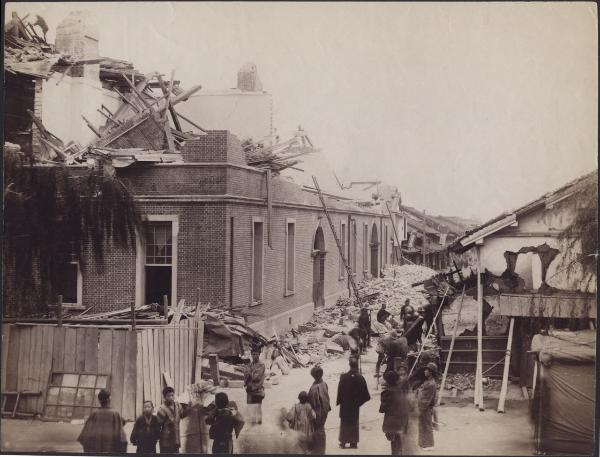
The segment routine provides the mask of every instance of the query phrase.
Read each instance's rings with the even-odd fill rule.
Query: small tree
[[[123,248],[131,247],[135,250],[135,235],[140,219],[132,193],[122,180],[114,176],[105,176],[101,170],[93,169],[76,174],[64,165],[41,166],[16,153],[4,153],[4,229],[3,244],[4,314],[23,315],[47,311],[47,303],[55,300],[64,265],[74,255],[85,270],[85,250],[90,246],[100,271],[104,262],[104,251],[108,243]]]

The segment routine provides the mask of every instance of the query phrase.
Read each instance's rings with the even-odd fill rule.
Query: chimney
[[[262,85],[258,76],[256,66],[254,63],[246,62],[238,72],[237,77],[237,88],[243,91],[262,91]]]
[[[57,26],[55,44],[57,50],[62,53],[70,55],[79,60],[88,59],[94,59],[99,57],[99,33],[97,24],[93,21],[90,12],[74,11]]]

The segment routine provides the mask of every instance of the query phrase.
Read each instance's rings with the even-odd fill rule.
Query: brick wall
[[[214,130],[196,139],[186,141],[182,149],[182,154],[185,162],[227,162],[240,165],[246,165],[244,156],[239,139],[225,130]]]

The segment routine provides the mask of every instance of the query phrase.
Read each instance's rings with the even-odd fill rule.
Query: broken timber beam
[[[504,413],[505,409],[504,407],[508,388],[509,366],[510,368],[511,351],[513,335],[514,323],[514,317],[511,317],[510,320],[509,331],[506,350],[505,362],[502,381],[502,385],[500,395],[497,411],[499,413]]]

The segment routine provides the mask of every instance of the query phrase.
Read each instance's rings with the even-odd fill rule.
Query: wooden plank
[[[30,360],[29,356],[29,352],[31,341],[31,327],[22,327],[19,332],[18,361],[18,372],[17,391],[28,390],[28,384],[27,380],[29,375],[29,364]]]
[[[158,403],[161,398],[161,373],[159,367],[159,356],[158,351],[159,347],[158,340],[158,335],[159,329],[153,329],[153,353],[151,358],[153,362],[151,366],[154,368],[153,376],[155,381],[155,394],[154,401]]]
[[[149,364],[148,334],[151,330],[143,330],[141,333],[142,357],[143,373],[143,401],[152,400],[151,392]]]
[[[169,329],[164,331],[166,331],[169,338],[169,342],[170,346],[169,348],[170,354],[170,371],[169,373],[174,383],[174,388],[176,384],[176,345],[175,334],[174,330]]]
[[[137,331],[136,334],[136,381],[135,404],[135,413],[136,417],[142,414],[143,402],[143,386],[144,382],[143,371],[142,340],[142,332]]]
[[[64,357],[64,371],[73,372],[76,370],[75,361],[76,363],[76,329],[72,328],[66,328],[65,338]]]
[[[124,370],[126,344],[126,335],[127,331],[123,330],[117,330],[113,332],[112,358],[111,369],[111,407],[122,414],[123,410]]]
[[[84,371],[90,373],[94,373],[98,371],[98,342],[99,332],[98,328],[92,327],[84,329],[86,330],[85,337],[85,356]]]
[[[86,346],[85,342],[86,336],[86,328],[76,328],[76,352],[75,367],[75,371],[80,372],[85,372],[85,360],[86,356],[85,354]]]
[[[201,380],[202,360],[203,348],[204,326],[204,322],[198,318],[196,321],[197,328],[195,354],[195,378],[194,382],[198,382]]]
[[[38,398],[37,409],[40,413],[43,413],[43,408],[49,379],[52,368],[53,338],[54,338],[54,328],[50,326],[43,326],[42,355],[40,371],[40,381],[41,379],[40,390],[42,391],[42,395]]]
[[[173,375],[172,374],[175,385],[176,395],[179,395],[180,391],[181,381],[182,376],[181,375],[182,363],[181,358],[181,349],[180,333],[178,329],[174,329],[170,332],[174,333],[175,347],[175,371]]]
[[[32,344],[31,355],[32,363],[30,373],[30,385],[32,391],[41,391],[42,382],[41,378],[42,374],[41,371],[43,343],[43,327],[32,327]],[[26,397],[27,401],[28,411],[37,412],[38,401],[40,397]]]
[[[154,402],[156,389],[155,383],[153,361],[153,340],[152,329],[148,329],[146,332],[146,339],[145,343],[147,348],[147,363],[148,369],[149,391],[149,395],[148,399]]]
[[[113,330],[105,329],[99,331],[98,359],[98,372],[102,374],[111,374],[111,365],[112,351],[113,335],[112,337]],[[111,383],[112,381],[112,375],[111,377]]]
[[[189,350],[188,355],[188,366],[189,370],[187,383],[191,385],[194,381],[194,371],[195,349],[195,330],[196,326],[195,323],[195,319],[187,319],[189,331],[188,329],[188,346]]]
[[[11,329],[11,325],[7,324],[2,324],[2,336],[1,357],[1,361],[0,372],[1,380],[0,387],[2,392],[6,391],[6,385],[7,373],[10,335]]]
[[[21,329],[11,325],[10,335],[7,361],[6,384],[6,391],[17,391],[18,387],[18,377],[20,336],[19,336]]]
[[[157,355],[159,363],[159,372],[162,373],[165,371],[165,356],[164,352],[165,348],[165,344],[164,329],[157,329],[155,330],[158,335],[158,348]],[[164,386],[161,381],[159,384],[161,391]],[[160,378],[162,381],[162,376]]]
[[[514,323],[514,317],[510,317],[509,332],[506,351],[505,361],[501,389],[497,412],[504,413],[505,407],[505,402],[507,393],[510,362],[511,356],[511,351],[513,335]]]
[[[56,327],[52,329],[54,334],[53,339],[52,366],[53,371],[64,371],[64,350],[66,329],[63,327]]]
[[[132,421],[136,420],[136,400],[135,398],[137,386],[137,369],[136,365],[137,355],[137,345],[136,332],[132,330],[125,332],[125,351],[124,374],[124,379],[122,407],[123,415],[124,419]]]

